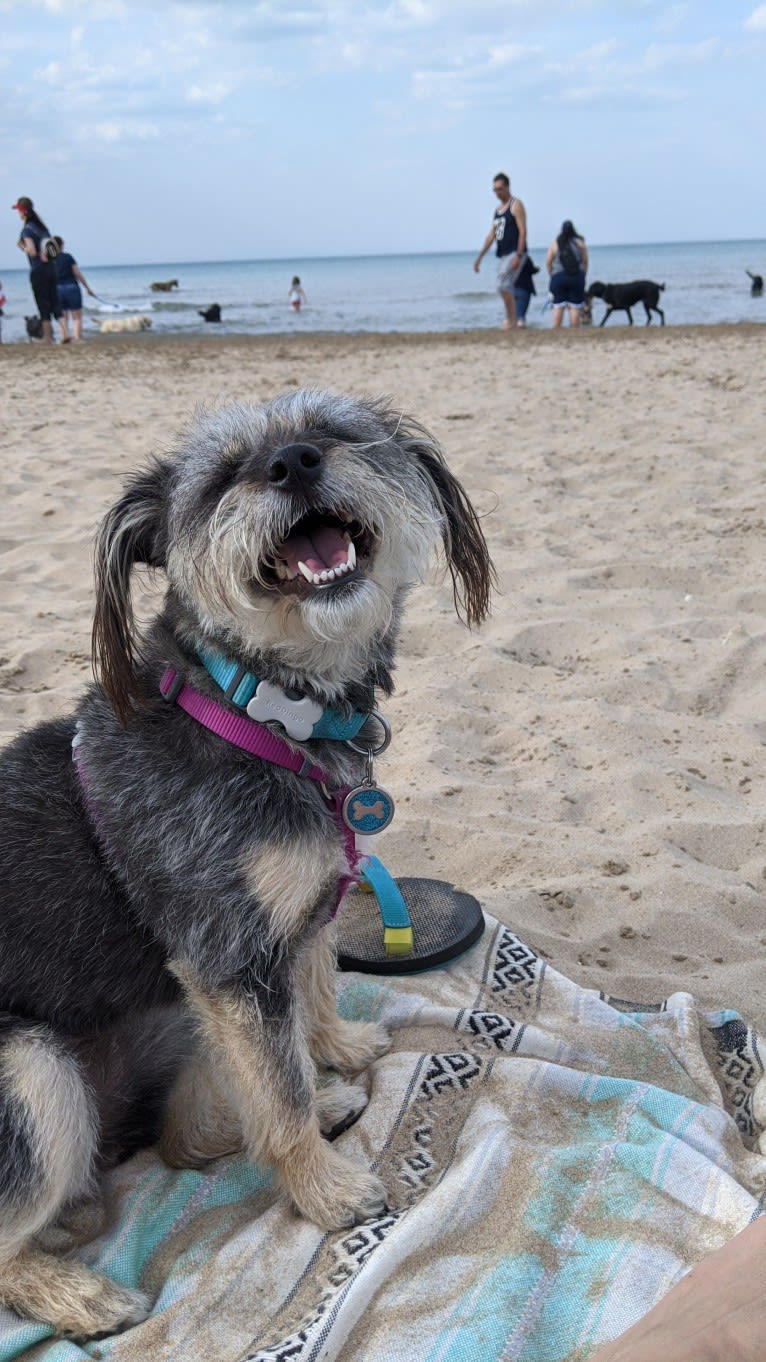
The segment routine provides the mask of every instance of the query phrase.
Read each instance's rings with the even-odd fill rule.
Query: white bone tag
[[[299,700],[291,700],[281,688],[264,680],[259,682],[255,693],[246,708],[247,714],[253,719],[260,722],[275,721],[281,723],[289,737],[299,741],[311,738],[314,726],[325,712],[320,704],[309,697],[303,697]]]

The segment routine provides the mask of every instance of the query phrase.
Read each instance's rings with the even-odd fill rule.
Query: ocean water
[[[502,306],[494,289],[495,257],[485,256],[479,276],[472,272],[473,252],[410,255],[89,267],[86,260],[79,262],[92,288],[102,299],[119,304],[125,312],[150,315],[153,334],[292,334],[310,332],[436,332],[494,328],[502,320]],[[752,299],[746,269],[766,276],[766,240],[590,247],[589,281],[620,282],[645,277],[666,285],[661,301],[668,324],[766,321],[766,297]],[[6,271],[2,278],[7,300],[3,322],[3,341],[26,340],[24,317],[35,312],[26,269]],[[545,328],[551,321],[546,307],[545,248],[532,248],[530,253],[542,272],[535,277],[539,295],[531,301],[527,325]],[[291,276],[298,273],[309,303],[298,315],[290,311],[287,298]],[[223,311],[221,325],[205,324],[198,310],[217,302]],[[150,282],[178,278],[179,288],[171,294],[151,293]],[[85,296],[85,332],[94,332],[99,309]],[[613,315],[607,326],[627,325],[625,313]],[[594,301],[594,323],[601,320],[604,304]],[[644,323],[643,307],[638,306],[633,322]]]

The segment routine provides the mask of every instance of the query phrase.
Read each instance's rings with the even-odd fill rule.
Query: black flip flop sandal
[[[363,862],[361,887],[346,894],[337,917],[338,966],[341,970],[388,975],[411,974],[438,967],[457,957],[478,941],[483,932],[485,923],[481,907],[475,898],[442,881],[418,878],[401,878],[396,882],[377,858],[371,855]]]

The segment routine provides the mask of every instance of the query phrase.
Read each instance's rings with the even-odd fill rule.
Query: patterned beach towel
[[[379,1219],[347,1232],[324,1234],[292,1213],[267,1169],[226,1158],[203,1172],[172,1172],[149,1150],[119,1168],[106,1179],[108,1230],[79,1254],[125,1285],[138,1285],[157,1300],[150,1320],[125,1334],[79,1347],[0,1310],[0,1362],[20,1357],[56,1362],[90,1358],[114,1362],[536,1362],[582,1362],[641,1316],[698,1260],[721,1245],[759,1214],[766,1187],[766,1159],[758,1153],[751,1098],[762,1069],[755,1036],[735,1011],[701,1012],[685,992],[644,1009],[578,987],[549,967],[506,927],[490,919],[483,939],[451,967],[410,978],[339,976],[340,1011],[349,1018],[381,1019],[394,1033],[394,1051],[374,1067],[370,1105],[339,1145],[377,1168],[389,1191],[390,1210]]]

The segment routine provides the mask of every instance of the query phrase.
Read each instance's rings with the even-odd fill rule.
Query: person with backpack
[[[20,196],[12,208],[19,213],[23,224],[17,244],[29,259],[30,283],[42,324],[42,341],[49,344],[53,341],[51,321],[54,317],[61,324],[62,340],[67,338],[66,329],[58,299],[56,275],[54,261],[58,253],[58,248],[47,227],[34,209],[33,201],[28,196]]]
[[[552,325],[554,329],[561,328],[565,307],[568,311],[569,327],[579,326],[581,309],[584,301],[586,276],[588,267],[588,254],[584,239],[576,230],[571,220],[565,220],[558,236],[550,243],[546,257],[546,268],[550,276],[550,292],[552,300]]]

